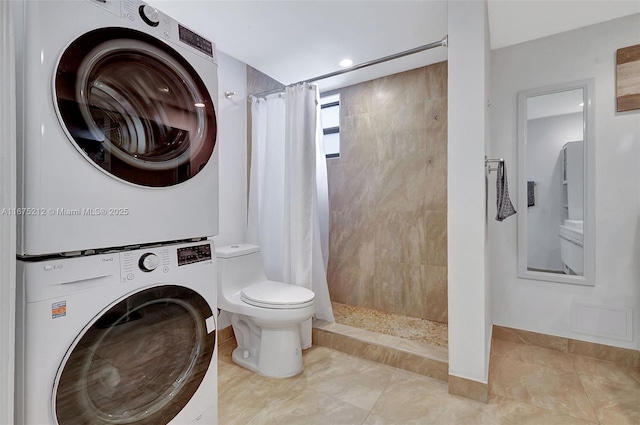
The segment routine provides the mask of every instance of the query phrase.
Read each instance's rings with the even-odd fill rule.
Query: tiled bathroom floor
[[[376,363],[323,347],[315,346],[304,353],[305,370],[299,376],[283,380],[264,378],[232,363],[230,355],[236,343],[233,339],[219,346],[219,425],[426,425],[431,424],[454,425],[583,425],[592,424],[611,425],[640,424],[640,369],[623,367],[609,362],[516,343],[494,340],[490,372],[490,397],[487,405],[448,394],[447,384],[419,375]]]

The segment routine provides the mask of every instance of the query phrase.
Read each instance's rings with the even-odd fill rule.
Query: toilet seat
[[[314,304],[315,294],[309,289],[299,286],[272,281],[265,281],[247,287],[242,289],[241,294],[241,300],[248,304],[258,307],[273,309],[290,309],[303,308]]]

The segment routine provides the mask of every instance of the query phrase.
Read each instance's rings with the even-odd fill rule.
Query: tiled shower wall
[[[447,63],[443,62],[341,89],[341,154],[339,158],[328,159],[330,210],[330,253],[328,275],[331,299],[337,302],[447,323]]]

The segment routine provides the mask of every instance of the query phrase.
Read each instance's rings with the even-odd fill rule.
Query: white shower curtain
[[[265,270],[269,279],[307,287],[316,294],[316,318],[334,322],[326,279],[326,270],[328,255],[328,198],[326,160],[322,140],[318,88],[314,85],[300,84],[289,88],[282,94],[269,96],[265,99],[252,98],[252,147],[250,177],[248,223],[248,241],[261,246]],[[311,321],[307,321],[301,328],[302,348],[311,347]]]

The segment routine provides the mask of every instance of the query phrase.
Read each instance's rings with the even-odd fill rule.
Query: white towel
[[[497,173],[497,181],[496,185],[497,191],[497,214],[495,219],[500,222],[512,215],[517,214],[509,197],[506,171],[506,167],[503,160],[498,164]]]

